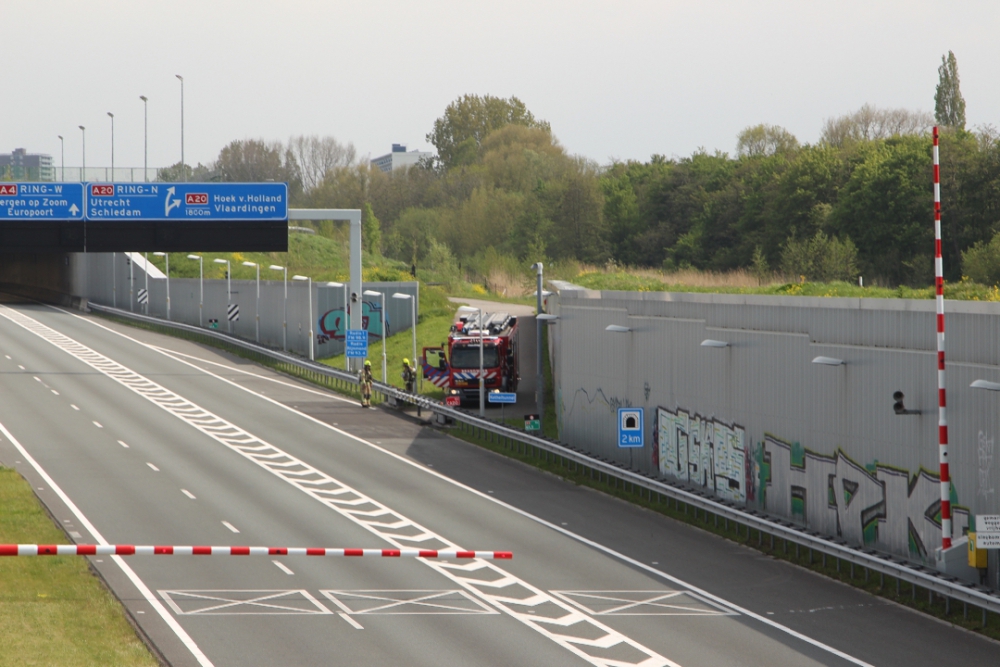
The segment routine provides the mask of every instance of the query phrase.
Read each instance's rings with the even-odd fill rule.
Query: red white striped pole
[[[512,552],[502,551],[424,550],[412,549],[352,549],[330,548],[300,548],[245,546],[148,546],[126,545],[48,545],[26,544],[0,544],[0,556],[36,556],[77,555],[81,556],[110,555],[128,556],[136,555],[207,555],[242,556],[309,556],[442,559],[485,559],[489,560],[512,559]]]
[[[943,268],[942,253],[939,146],[939,131],[936,125],[933,129],[933,165],[934,199],[935,253],[937,350],[939,409],[939,448],[942,549],[949,549],[952,544],[952,528],[950,498],[950,478],[948,458],[948,431],[946,414],[945,365],[945,326],[943,284]]]

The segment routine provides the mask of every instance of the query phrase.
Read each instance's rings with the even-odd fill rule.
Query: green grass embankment
[[[159,664],[131,627],[120,604],[90,570],[86,559],[78,556],[47,556],[43,557],[0,557],[0,665],[65,667],[103,665],[154,667]],[[23,478],[13,470],[0,467],[0,543],[47,544],[68,543],[65,535],[52,522]]]

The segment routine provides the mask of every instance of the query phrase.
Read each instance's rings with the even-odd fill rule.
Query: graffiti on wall
[[[322,345],[331,340],[344,341],[347,324],[344,308],[335,308],[324,313],[319,317],[318,324],[317,342]],[[381,306],[378,302],[368,301],[362,301],[362,328],[369,333],[369,342],[381,340],[382,336],[382,319],[383,315]],[[386,336],[391,335],[391,327],[387,317],[385,323],[385,330]]]
[[[852,544],[876,545],[891,552],[930,560],[941,541],[940,494],[939,475],[922,468],[913,475],[909,471],[877,462],[866,465],[856,462],[839,449],[828,456],[766,433],[763,442],[749,443],[743,426],[679,409],[674,411],[657,407],[654,435],[654,465],[665,476],[707,489],[727,500],[755,505],[769,513],[795,520],[824,535],[837,536]],[[969,527],[969,509],[959,506],[956,491],[952,485],[953,532],[959,538]],[[992,463],[993,440],[980,434],[980,471],[988,471]],[[993,493],[988,478],[981,475],[980,493]]]
[[[657,408],[655,438],[659,471],[669,477],[710,489],[723,499],[744,503],[748,500],[748,491],[752,488],[749,462],[746,453],[746,432],[742,426],[731,424],[689,413],[682,409],[671,411],[664,408]],[[749,500],[755,499],[751,490]]]
[[[860,465],[838,449],[832,456],[822,455],[767,434],[764,440],[753,452],[754,466],[758,474],[762,506],[769,512],[798,519],[814,530],[829,535],[836,535],[851,543],[879,546],[894,553],[908,553],[928,560],[941,541],[940,494],[939,476],[922,468],[912,477],[909,471],[875,462],[869,465]],[[960,536],[968,528],[969,510],[957,505],[956,491],[952,486],[953,524],[954,536]]]

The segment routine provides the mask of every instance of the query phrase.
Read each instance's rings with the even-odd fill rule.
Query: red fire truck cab
[[[447,342],[438,347],[424,347],[421,363],[425,379],[444,389],[446,397],[457,396],[462,403],[479,403],[480,343],[482,339],[482,363],[485,391],[516,392],[519,379],[518,334],[517,318],[505,313],[482,313],[481,320],[478,312],[468,317],[459,317],[451,328]]]

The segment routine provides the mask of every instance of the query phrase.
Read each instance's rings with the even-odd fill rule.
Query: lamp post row
[[[174,75],[180,82],[181,156],[181,169],[183,180],[187,181],[185,153],[184,124],[184,78],[180,75]],[[144,104],[144,181],[148,183],[148,97],[140,94],[139,98]],[[107,180],[113,182],[115,178],[114,120],[115,114],[109,111],[107,115],[111,120],[111,167],[110,176]],[[80,175],[80,182],[86,182],[86,147],[85,126],[79,124],[78,128],[81,130],[82,152],[82,163]],[[65,181],[65,156],[64,135],[57,135],[60,141],[61,167],[61,180]]]

